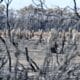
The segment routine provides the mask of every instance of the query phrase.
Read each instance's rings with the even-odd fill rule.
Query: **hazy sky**
[[[55,6],[64,7],[69,6],[73,8],[73,0],[46,0],[46,5],[50,8],[57,7]],[[13,0],[10,6],[10,8],[17,9],[24,8],[22,7],[27,6],[31,4],[32,4],[32,0]],[[78,8],[80,4],[80,0],[76,0],[77,2]]]

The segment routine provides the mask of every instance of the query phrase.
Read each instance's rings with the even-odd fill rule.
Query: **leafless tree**
[[[32,0],[32,1],[37,7],[41,8],[42,11],[44,11],[45,1],[46,0]]]

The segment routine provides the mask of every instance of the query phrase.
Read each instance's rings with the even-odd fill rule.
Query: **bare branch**
[[[77,10],[77,7],[76,0],[73,0],[74,4],[75,13],[80,19],[80,16]]]
[[[26,48],[25,47],[26,54],[26,58],[29,63],[29,64],[34,71],[40,70],[37,64],[29,57],[28,53],[28,49]]]
[[[11,72],[11,57],[10,53],[8,49],[8,47],[5,40],[1,37],[0,38],[1,40],[4,44],[6,48],[9,61],[9,72]]]
[[[12,1],[13,0],[4,0],[6,4],[10,5]]]
[[[6,56],[2,57],[1,59],[2,65],[1,63],[0,69],[6,64],[8,60],[7,61]]]

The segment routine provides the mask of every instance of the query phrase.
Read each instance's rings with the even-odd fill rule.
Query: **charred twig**
[[[76,0],[73,0],[74,4],[75,14],[76,14],[79,19],[80,17],[80,16],[77,10],[77,7]]]
[[[33,70],[34,71],[40,70],[36,63],[29,57],[28,53],[28,49],[26,48],[25,47],[26,54],[26,58],[29,63],[29,64]]]
[[[4,55],[4,57],[0,59],[2,64],[1,63],[0,69],[6,64],[8,60],[7,59],[5,60],[6,55],[5,57]]]
[[[0,38],[1,40],[4,44],[6,48],[9,61],[9,72],[11,72],[11,56],[7,45],[5,40],[1,37]]]
[[[63,34],[62,45],[61,44],[62,47],[59,54],[63,54],[64,53],[63,49],[64,51],[65,40],[66,42],[65,37],[65,33]]]

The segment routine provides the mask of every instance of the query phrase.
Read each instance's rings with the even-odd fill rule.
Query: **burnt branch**
[[[62,46],[61,44],[62,47],[59,54],[63,54],[64,53],[63,49],[64,51],[64,47],[66,39],[65,40],[66,36],[65,38],[65,32],[63,35],[62,42]]]
[[[40,70],[37,64],[29,57],[28,53],[28,49],[26,48],[25,47],[26,55],[26,59],[29,63],[30,66],[33,70],[34,71]]]
[[[5,40],[1,37],[0,38],[1,40],[4,44],[6,48],[9,61],[9,72],[11,72],[11,56],[7,45]]]
[[[76,0],[73,0],[74,4],[74,6],[75,14],[76,14],[79,19],[80,17],[80,16],[77,10],[77,7]]]
[[[3,66],[7,63],[8,59],[7,61],[6,56],[2,57],[1,56],[0,60],[2,64],[0,65],[0,69],[4,67]]]

